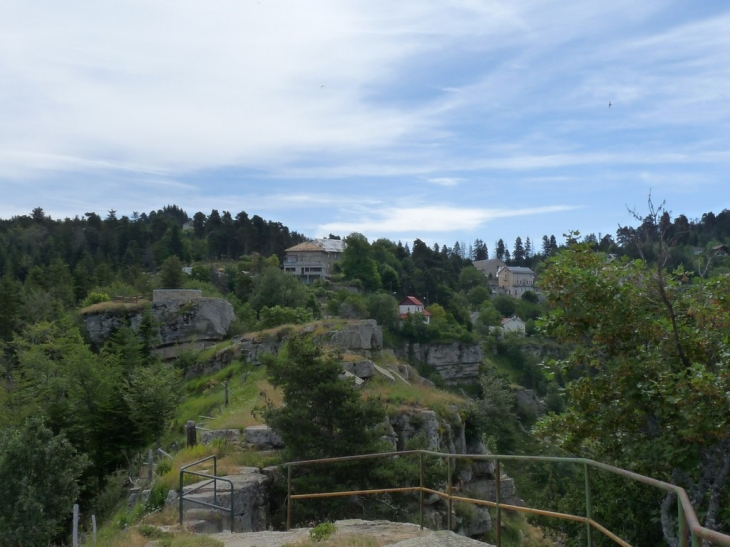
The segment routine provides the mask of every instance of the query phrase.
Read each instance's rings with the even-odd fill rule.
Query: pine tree
[[[525,258],[525,253],[521,237],[519,235],[515,241],[514,248],[512,256],[513,260],[518,266],[523,266]]]
[[[496,258],[500,260],[504,260],[505,258],[505,253],[506,251],[504,243],[502,239],[499,239],[496,245]]]

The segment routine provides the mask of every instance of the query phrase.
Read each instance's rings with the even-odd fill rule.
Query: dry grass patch
[[[461,396],[445,391],[425,386],[400,382],[392,383],[383,378],[377,377],[368,383],[363,394],[365,398],[378,398],[387,404],[399,408],[427,407],[436,411],[446,408],[450,405],[464,405],[467,401]]]
[[[79,310],[80,315],[86,315],[94,313],[132,311],[139,311],[145,308],[150,303],[146,300],[140,300],[135,303],[129,303],[110,301],[97,303]]]
[[[234,393],[234,401],[228,408],[224,408],[221,412],[206,424],[206,427],[213,429],[243,429],[248,426],[264,424],[260,415],[251,413],[255,408],[263,405],[266,398],[277,407],[283,405],[283,395],[281,390],[275,389],[267,380],[263,379],[255,382],[255,392],[249,397],[236,402]]]

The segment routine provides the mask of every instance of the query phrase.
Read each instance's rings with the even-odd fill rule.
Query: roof
[[[486,275],[490,275],[495,276],[498,269],[502,266],[507,266],[502,260],[494,258],[495,259],[489,259],[474,261],[472,262],[473,266]]]
[[[506,267],[507,269],[513,273],[529,274],[534,276],[535,274],[531,269],[527,267],[507,266]]]
[[[504,318],[501,320],[502,325],[514,320],[514,321],[518,321],[523,322],[519,317],[515,316],[512,317]]]
[[[399,307],[401,305],[412,305],[424,307],[424,304],[419,300],[415,297],[411,296],[407,296],[399,303]]]
[[[344,252],[346,245],[343,240],[325,239],[315,239],[315,240],[304,242],[287,249],[286,252],[304,252],[308,251],[313,252],[320,252],[335,253]]]

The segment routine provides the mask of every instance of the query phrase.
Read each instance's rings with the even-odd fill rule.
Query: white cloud
[[[428,182],[434,184],[441,186],[450,187],[456,186],[465,180],[461,178],[447,177],[440,177],[438,178],[434,178],[428,179]]]
[[[522,209],[486,209],[450,206],[395,207],[375,209],[361,215],[358,220],[326,223],[318,227],[318,233],[347,233],[356,232],[375,235],[389,235],[409,233],[433,233],[471,231],[490,221],[502,218],[527,216],[576,210],[576,206],[557,205]]]

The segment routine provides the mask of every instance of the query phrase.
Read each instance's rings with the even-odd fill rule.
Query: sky
[[[492,253],[499,237],[510,247],[517,236],[537,242],[546,234],[615,234],[617,226],[635,223],[629,211],[645,214],[649,195],[673,214],[695,218],[730,207],[730,10],[728,3],[669,0],[615,0],[611,2],[522,0],[217,0],[213,2],[142,0],[92,2],[0,0],[0,218],[26,214],[40,206],[55,219],[115,209],[120,216],[176,204],[188,212],[243,211],[282,223],[310,237],[361,232],[367,237],[446,244],[483,239]]]

